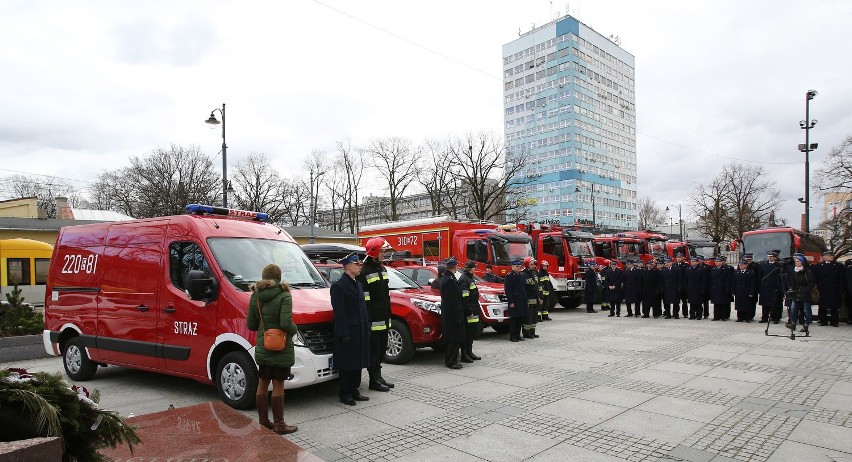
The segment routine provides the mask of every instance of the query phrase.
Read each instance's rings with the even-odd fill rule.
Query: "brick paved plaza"
[[[366,372],[362,392],[372,399],[352,407],[337,402],[336,382],[288,392],[284,417],[300,431],[285,437],[327,461],[361,460],[546,461],[659,461],[807,461],[852,460],[852,327],[813,327],[811,338],[790,339],[764,336],[764,325],[727,322],[625,318],[563,310],[551,315],[555,321],[539,324],[540,339],[514,344],[489,329],[473,350],[484,359],[457,371],[444,368],[442,352],[422,350],[405,366],[385,366],[384,376],[397,387],[389,393],[366,391]],[[217,399],[213,388],[182,379],[112,367],[100,370],[88,387],[102,389],[102,407],[136,415]],[[36,370],[61,370],[60,358],[16,362]],[[785,333],[781,325],[771,325],[770,333]]]

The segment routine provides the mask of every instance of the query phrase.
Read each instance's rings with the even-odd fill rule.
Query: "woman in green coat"
[[[294,354],[293,337],[298,330],[292,320],[292,298],[289,286],[281,281],[281,269],[277,265],[269,264],[263,269],[262,280],[253,285],[247,317],[247,325],[248,329],[257,331],[255,347],[255,360],[259,367],[259,376],[256,400],[260,424],[279,434],[288,434],[299,430],[296,426],[287,425],[283,418],[284,381],[290,376],[291,368],[294,364]],[[268,351],[263,346],[264,329],[279,328],[287,333],[287,342],[283,351]],[[271,401],[267,403],[267,392],[271,381],[272,393]],[[271,403],[273,422],[269,421],[268,412]],[[262,313],[262,326],[260,319],[259,312]]]

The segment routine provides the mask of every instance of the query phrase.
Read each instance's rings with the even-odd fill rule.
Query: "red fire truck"
[[[455,221],[443,216],[360,227],[358,238],[362,246],[371,238],[378,237],[385,239],[394,250],[410,253],[411,257],[427,262],[440,262],[453,255],[458,261],[460,266],[470,260],[476,263],[475,274],[482,276],[485,272],[486,265],[491,265],[494,272],[502,277],[510,271],[512,260],[518,258],[522,259],[533,255],[530,236],[522,232],[501,230],[495,223]]]
[[[781,258],[791,257],[796,251],[804,254],[807,260],[812,262],[819,261],[821,254],[826,248],[826,244],[821,237],[789,227],[772,227],[754,230],[743,233],[742,239],[731,242],[731,250],[736,250],[741,246],[740,250],[744,253],[753,253],[755,260],[765,259],[768,252],[774,250],[778,250]]]
[[[668,241],[668,236],[663,233],[647,230],[641,231],[625,231],[617,234],[616,237],[632,237],[640,240],[639,256],[643,262],[668,254],[666,242]]]
[[[630,258],[640,258],[642,245],[640,239],[629,237],[620,237],[617,235],[608,235],[604,236],[594,236],[594,249],[598,265],[606,265],[609,260],[617,260],[619,268],[623,268],[623,260]]]
[[[584,290],[584,273],[587,267],[583,260],[595,258],[593,240],[594,236],[590,233],[574,227],[564,227],[557,224],[531,223],[516,225],[517,229],[530,235],[536,260],[541,261],[548,261],[550,278],[559,303],[565,308],[575,308],[582,302]]]

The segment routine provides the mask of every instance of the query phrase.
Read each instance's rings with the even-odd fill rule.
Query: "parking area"
[[[389,394],[366,390],[366,373],[361,391],[371,398],[352,407],[338,403],[335,382],[287,392],[285,411],[286,422],[299,425],[299,432],[285,437],[327,461],[361,460],[546,461],[632,461],[657,460],[702,461],[755,461],[852,460],[852,327],[813,327],[811,338],[765,337],[764,324],[609,317],[576,310],[560,310],[551,314],[554,321],[538,324],[539,339],[510,344],[505,336],[488,330],[473,350],[484,359],[457,371],[443,367],[443,352],[419,350],[411,363],[400,366],[385,365],[384,377],[397,385]],[[101,406],[127,415],[139,415],[218,399],[213,387],[173,377],[112,367],[100,370],[86,387],[101,389]],[[14,367],[61,372],[60,358],[13,362]],[[771,325],[769,333],[788,334],[780,325]]]

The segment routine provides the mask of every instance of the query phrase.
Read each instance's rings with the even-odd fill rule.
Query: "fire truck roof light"
[[[260,212],[248,211],[197,204],[190,204],[186,206],[186,211],[191,214],[201,215],[206,214],[219,215],[240,218],[245,218],[257,221],[267,221],[269,217],[267,213]]]

